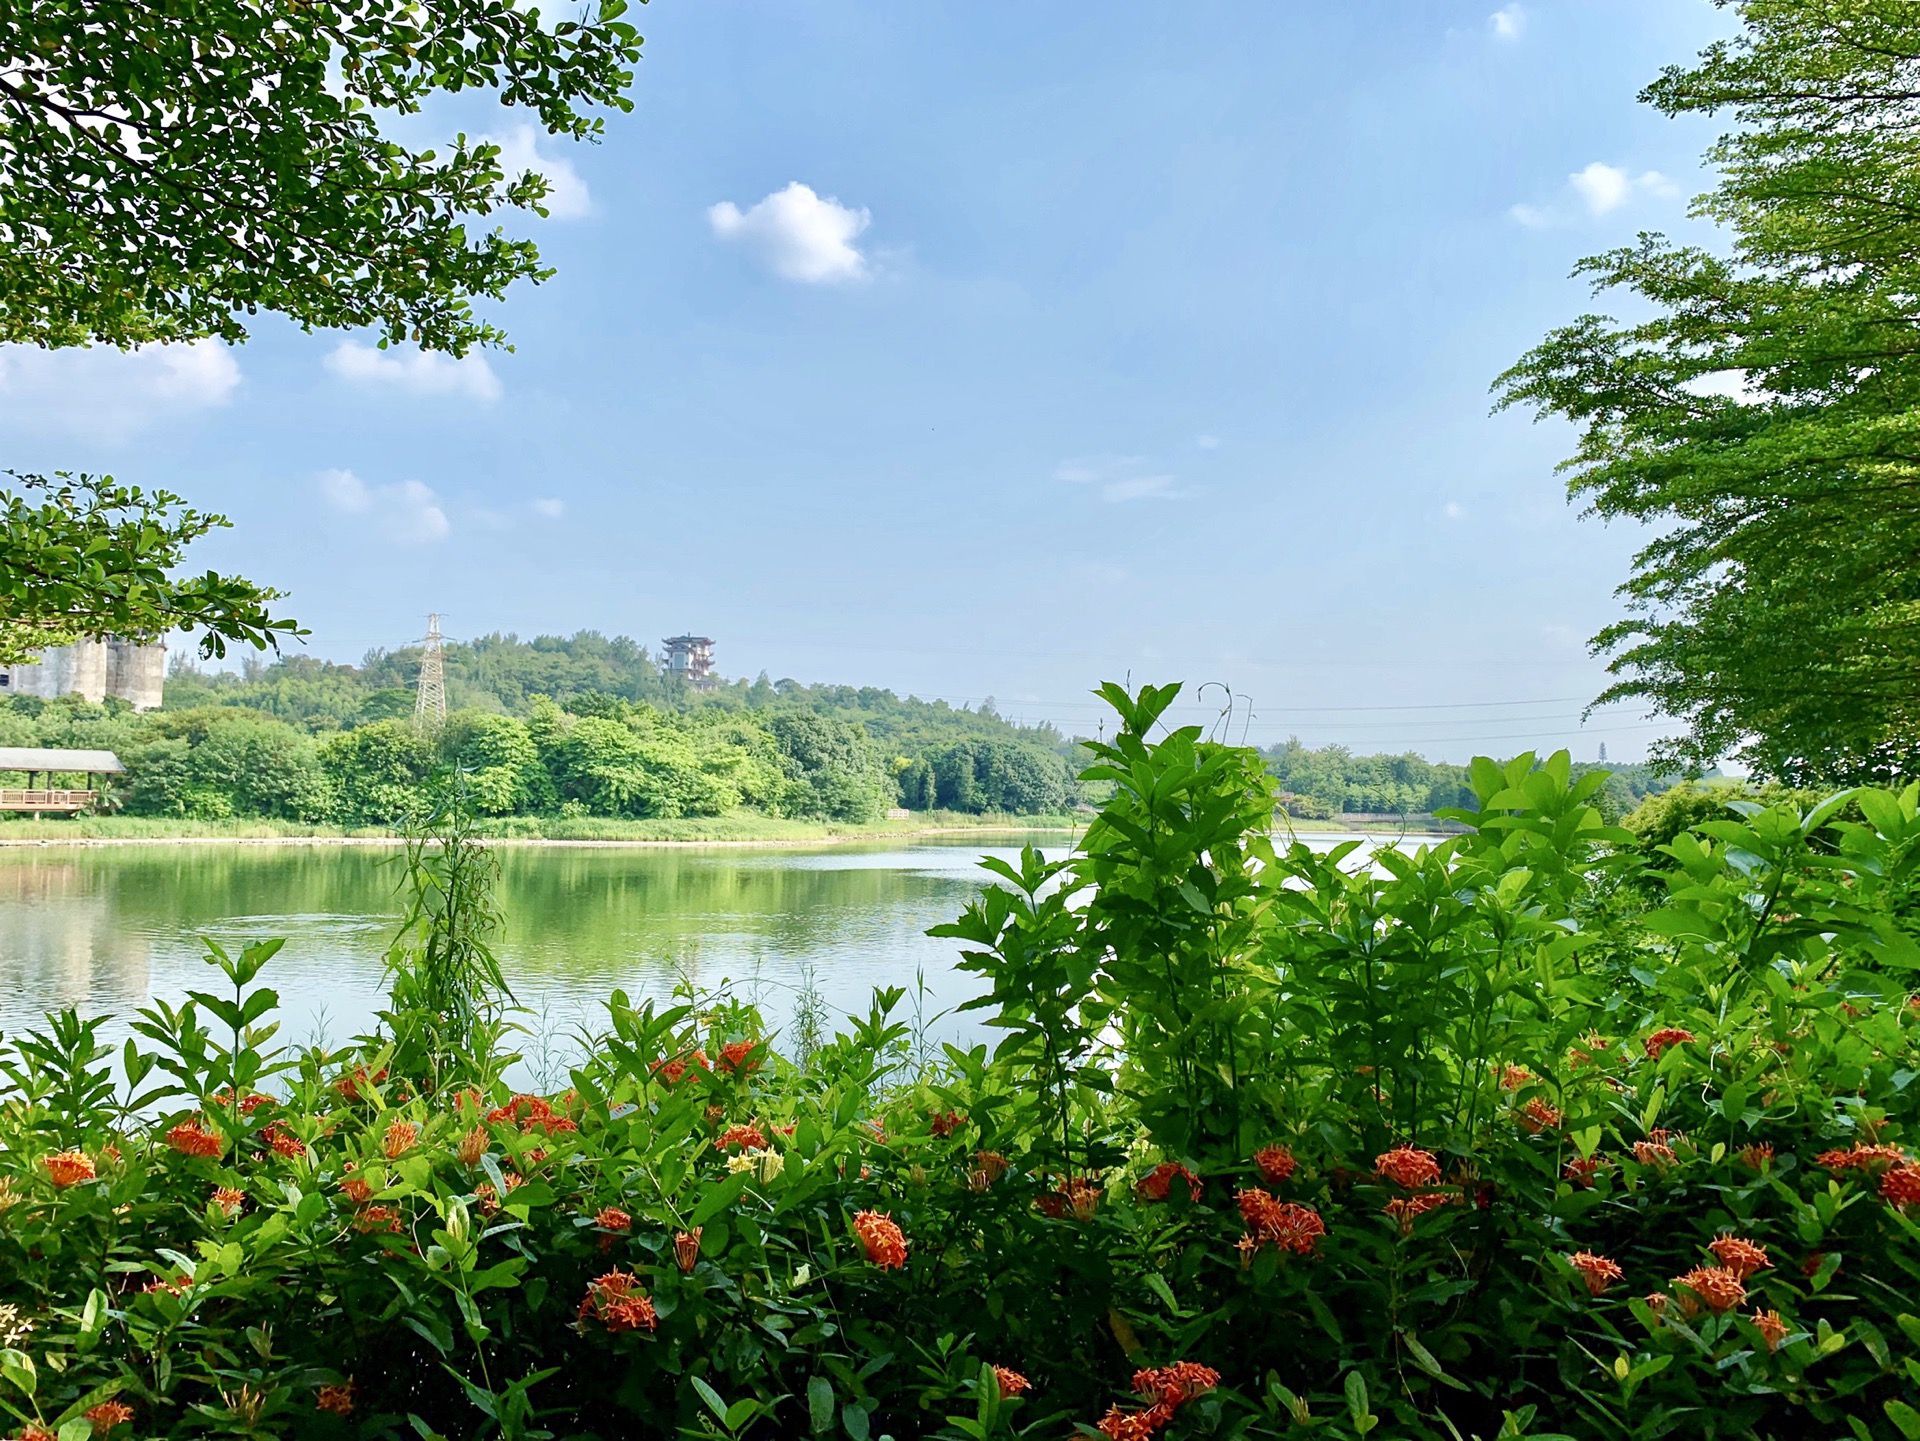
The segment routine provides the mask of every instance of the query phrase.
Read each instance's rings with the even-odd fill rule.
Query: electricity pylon
[[[428,616],[429,624],[424,642],[417,688],[415,718],[416,726],[426,730],[437,730],[445,723],[446,706],[440,614],[435,613]]]

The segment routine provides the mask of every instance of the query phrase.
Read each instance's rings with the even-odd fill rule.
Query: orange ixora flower
[[[419,1132],[416,1125],[408,1121],[396,1119],[386,1129],[383,1139],[383,1152],[389,1160],[397,1159],[413,1148],[417,1141]]]
[[[1325,1224],[1317,1211],[1305,1205],[1280,1202],[1262,1189],[1245,1189],[1236,1193],[1235,1200],[1254,1244],[1251,1249],[1242,1244],[1243,1263],[1250,1260],[1251,1252],[1269,1241],[1282,1250],[1304,1255],[1311,1254],[1326,1231]]]
[[[96,1178],[96,1168],[94,1162],[80,1150],[68,1150],[44,1157],[41,1164],[54,1185],[63,1189]]]
[[[1097,1430],[1112,1441],[1150,1441],[1161,1420],[1148,1412],[1124,1412],[1116,1405],[1111,1407],[1096,1425]]]
[[[628,1213],[616,1207],[609,1206],[603,1208],[596,1213],[593,1219],[595,1226],[604,1231],[623,1234],[629,1232],[632,1226],[632,1218]]]
[[[1708,1248],[1720,1263],[1743,1281],[1760,1269],[1771,1267],[1771,1261],[1764,1247],[1743,1238],[1724,1233],[1709,1244]]]
[[[359,1211],[353,1222],[355,1229],[366,1235],[376,1232],[397,1233],[402,1232],[402,1220],[398,1210],[384,1205],[369,1205]]]
[[[117,1400],[109,1400],[97,1404],[81,1414],[89,1422],[95,1435],[106,1435],[116,1427],[132,1420],[135,1413],[130,1406]]]
[[[655,1078],[670,1086],[678,1083],[692,1070],[697,1072],[709,1070],[709,1061],[703,1049],[697,1048],[678,1056],[657,1061],[652,1064],[651,1071]]]
[[[1217,1387],[1221,1376],[1216,1370],[1196,1363],[1183,1361],[1158,1369],[1145,1369],[1134,1372],[1133,1384],[1135,1392],[1169,1407],[1176,1407]]]
[[[1288,1148],[1274,1143],[1254,1153],[1253,1160],[1255,1167],[1269,1184],[1277,1187],[1290,1179],[1297,1169],[1297,1161]]]
[[[212,1204],[218,1207],[229,1216],[237,1215],[244,1202],[246,1196],[242,1191],[227,1187],[215,1188],[211,1198]]]
[[[1396,1221],[1402,1235],[1411,1235],[1414,1222],[1418,1217],[1460,1198],[1456,1195],[1440,1192],[1429,1192],[1413,1196],[1394,1198],[1388,1201],[1382,1209],[1385,1214]]]
[[[1185,1181],[1190,1200],[1197,1202],[1202,1194],[1202,1184],[1198,1176],[1184,1165],[1164,1161],[1135,1184],[1136,1196],[1149,1201],[1164,1201],[1168,1199],[1175,1178]]]
[[[1544,1130],[1560,1127],[1564,1119],[1564,1114],[1541,1097],[1536,1096],[1530,1099],[1518,1114],[1519,1124],[1530,1134],[1537,1134]]]
[[[286,1159],[298,1160],[306,1158],[307,1150],[305,1142],[289,1132],[279,1123],[275,1122],[264,1128],[259,1135],[265,1140],[273,1153]]]
[[[1746,1289],[1740,1276],[1732,1270],[1721,1266],[1695,1268],[1675,1279],[1674,1283],[1717,1315],[1736,1308],[1746,1300]]]
[[[1667,1027],[1655,1031],[1644,1040],[1643,1044],[1646,1056],[1657,1061],[1665,1051],[1674,1046],[1693,1042],[1695,1038],[1691,1032],[1679,1027]]]
[[[326,1413],[344,1417],[352,1415],[355,1403],[353,1382],[349,1378],[346,1382],[324,1385],[318,1389],[316,1400],[317,1409]]]
[[[1676,1153],[1670,1145],[1659,1141],[1635,1141],[1631,1147],[1635,1161],[1644,1166],[1658,1166],[1674,1164],[1677,1160]]]
[[[475,1189],[475,1197],[481,1208],[483,1216],[490,1217],[498,1213],[501,1205],[495,1187],[489,1182],[482,1182]],[[506,1191],[510,1193],[522,1183],[522,1177],[513,1172],[507,1172],[504,1177]]]
[[[1005,1400],[1019,1396],[1031,1389],[1031,1382],[1023,1375],[1006,1367],[995,1365],[992,1369],[997,1382],[1001,1399]]]
[[[1591,1188],[1599,1172],[1612,1166],[1612,1162],[1599,1153],[1588,1156],[1575,1156],[1566,1163],[1563,1174],[1568,1181],[1578,1187]]]
[[[1761,1171],[1769,1168],[1774,1157],[1774,1148],[1771,1143],[1762,1143],[1748,1144],[1735,1153],[1736,1158],[1741,1164],[1754,1171]]]
[[[1064,1181],[1053,1192],[1036,1198],[1035,1205],[1045,1216],[1060,1220],[1070,1213],[1079,1221],[1089,1221],[1097,1209],[1104,1190],[1089,1176],[1073,1176]]]
[[[672,1239],[676,1263],[682,1273],[692,1273],[699,1257],[703,1228],[697,1226],[687,1230],[677,1231]]]
[[[1580,1275],[1591,1295],[1600,1296],[1615,1282],[1624,1278],[1624,1270],[1612,1259],[1590,1252],[1582,1251],[1574,1254],[1569,1258],[1571,1265]]]
[[[600,1321],[611,1334],[638,1330],[655,1331],[658,1321],[656,1310],[650,1299],[640,1291],[638,1278],[630,1272],[615,1270],[593,1279],[579,1308],[578,1319],[582,1322],[592,1319]]]
[[[490,1148],[491,1138],[484,1126],[474,1126],[462,1139],[456,1149],[456,1156],[462,1165],[470,1167],[477,1165]]]
[[[350,1176],[341,1180],[339,1189],[354,1205],[362,1204],[371,1198],[373,1191],[372,1185],[362,1177]]]
[[[1829,1170],[1840,1171],[1856,1170],[1865,1173],[1877,1171],[1884,1167],[1906,1164],[1908,1158],[1904,1148],[1895,1145],[1856,1143],[1846,1150],[1834,1149],[1819,1153],[1815,1159],[1817,1164]]]
[[[1878,1189],[1879,1195],[1889,1203],[1902,1210],[1920,1204],[1920,1165],[1909,1163],[1891,1167],[1881,1177]]]
[[[1789,1325],[1776,1309],[1763,1312],[1757,1312],[1750,1318],[1754,1326],[1760,1333],[1770,1353],[1776,1351],[1790,1331]]]
[[[17,1435],[17,1441],[57,1441],[55,1433],[35,1423],[28,1422]]]
[[[964,1114],[950,1110],[931,1114],[930,1127],[933,1136],[943,1139],[949,1137],[967,1123],[968,1117]]]
[[[744,1150],[765,1150],[768,1146],[767,1138],[756,1123],[729,1126],[715,1142],[715,1148],[723,1151],[737,1146]]]
[[[717,1069],[728,1073],[749,1074],[761,1068],[761,1061],[751,1056],[759,1043],[751,1040],[741,1040],[722,1046]]]
[[[223,1145],[219,1137],[192,1120],[177,1124],[166,1132],[166,1142],[175,1150],[186,1156],[201,1158],[217,1158],[223,1150]]]
[[[868,1210],[855,1213],[853,1227],[862,1244],[869,1262],[882,1269],[900,1269],[906,1265],[908,1246],[901,1230],[889,1215]]]
[[[1437,1158],[1429,1151],[1403,1144],[1376,1157],[1375,1170],[1379,1175],[1409,1189],[1419,1186],[1438,1183],[1441,1173]]]
[[[1501,1089],[1516,1091],[1535,1079],[1533,1073],[1524,1066],[1504,1064],[1500,1076]]]
[[[1583,1066],[1602,1063],[1611,1058],[1611,1041],[1596,1032],[1589,1032],[1581,1038],[1579,1043],[1569,1049],[1568,1056],[1571,1068],[1579,1069]]]

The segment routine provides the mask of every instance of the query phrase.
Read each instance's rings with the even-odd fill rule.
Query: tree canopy
[[[1719,178],[1694,211],[1722,226],[1731,243],[1725,255],[1651,236],[1581,263],[1598,291],[1619,293],[1647,318],[1628,324],[1594,313],[1554,331],[1497,382],[1501,402],[1567,418],[1582,428],[1569,485],[1597,517],[1637,520],[1655,528],[1622,589],[1629,614],[1595,638],[1617,678],[1599,700],[1646,698],[1690,728],[1658,758],[1698,768],[1732,753],[1762,773],[1802,784],[1911,775],[1920,754],[1920,234],[1920,10],[1896,0],[1741,0],[1739,35],[1707,49],[1694,66],[1669,68],[1641,97],[1668,114],[1727,114],[1735,126],[1708,152]]]
[[[548,275],[532,240],[468,231],[467,219],[515,206],[542,212],[548,182],[536,172],[506,173],[497,142],[461,134],[439,149],[400,144],[382,124],[420,111],[434,97],[480,91],[530,113],[544,132],[578,140],[599,135],[597,108],[623,109],[641,42],[616,0],[559,23],[507,0],[28,0],[0,9],[0,342],[55,346],[246,339],[249,316],[276,312],[306,329],[375,326],[383,343],[405,340],[455,355],[505,338],[472,304]],[[145,637],[179,627],[202,628],[209,656],[235,641],[265,648],[296,628],[269,611],[276,593],[231,575],[169,580],[187,543],[227,521],[106,478],[15,476],[20,489],[0,492],[0,659],[83,633]]]

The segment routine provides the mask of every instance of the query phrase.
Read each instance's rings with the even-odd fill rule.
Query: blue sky
[[[1648,228],[1682,233],[1710,126],[1667,121],[1633,99],[1646,80],[1727,29],[1727,14],[1693,0],[1359,0],[1345,4],[912,4],[657,0],[634,11],[647,41],[631,115],[613,117],[599,147],[534,140],[511,111],[445,108],[404,133],[491,132],[556,179],[555,216],[518,218],[560,273],[497,310],[517,349],[456,365],[263,322],[245,348],[131,354],[0,351],[0,438],[14,467],[106,470],[230,513],[237,527],[194,554],[288,590],[316,655],[345,660],[417,637],[434,609],[454,636],[599,630],[653,640],[689,628],[715,637],[722,671],[879,685],[1087,729],[1099,679],[1222,681],[1252,700],[1252,739],[1301,738],[1448,757],[1562,744],[1630,759],[1662,728],[1631,706],[1577,719],[1604,679],[1584,640],[1611,618],[1635,534],[1579,520],[1552,469],[1571,444],[1564,428],[1489,413],[1488,382],[1542,333],[1587,305],[1572,262]]]

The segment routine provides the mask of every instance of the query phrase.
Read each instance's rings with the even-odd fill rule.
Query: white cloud
[[[870,225],[870,212],[841,205],[834,197],[821,197],[809,187],[796,181],[762,199],[744,211],[729,200],[711,206],[707,213],[714,234],[725,242],[742,244],[782,278],[812,285],[863,280],[869,273],[867,257],[852,243]]]
[[[1681,388],[1694,395],[1704,398],[1727,398],[1744,405],[1760,404],[1774,398],[1771,392],[1752,384],[1747,371],[1739,368],[1710,372],[1697,376],[1682,384]]]
[[[410,347],[390,347],[384,350],[347,339],[325,357],[326,370],[354,384],[394,388],[415,395],[463,394],[486,402],[500,398],[502,386],[484,356],[473,350],[459,360],[438,352],[429,352]]]
[[[1178,489],[1172,476],[1159,475],[1120,478],[1108,481],[1102,487],[1102,499],[1110,503],[1117,503],[1148,499],[1177,499],[1188,493]]]
[[[549,191],[542,203],[551,219],[567,220],[585,217],[592,212],[591,196],[586,182],[565,157],[543,155],[538,148],[543,134],[533,125],[522,125],[505,135],[489,135],[481,138],[500,147],[499,163],[510,182],[528,171],[538,172],[548,180]]]
[[[1179,488],[1173,476],[1137,473],[1146,463],[1144,456],[1109,456],[1064,460],[1054,471],[1054,479],[1075,484],[1099,484],[1102,499],[1110,504],[1149,499],[1178,499],[1191,493]]]
[[[532,507],[536,513],[546,518],[553,519],[561,518],[565,512],[565,502],[557,498],[542,498],[534,500]]]
[[[365,528],[378,539],[397,545],[419,545],[445,540],[452,527],[433,490],[415,479],[386,485],[370,485],[347,469],[328,469],[319,476],[321,494],[333,508],[347,514],[364,517]]]
[[[1489,16],[1488,22],[1493,34],[1499,39],[1509,41],[1517,40],[1524,30],[1527,17],[1522,5],[1515,0]]]
[[[100,346],[51,350],[27,346],[0,347],[0,417],[25,428],[73,432],[90,439],[117,441],[137,429],[190,412],[226,404],[241,381],[241,371],[229,347],[211,339],[182,344],[151,343],[126,351]]]
[[[1210,434],[1203,434],[1197,437],[1196,443],[1200,448],[1208,450],[1218,449],[1220,442],[1218,437]]]
[[[1672,198],[1681,193],[1676,183],[1658,171],[1648,170],[1636,176],[1621,168],[1598,160],[1567,176],[1569,187],[1588,216],[1604,216],[1642,197]],[[1564,206],[1543,206],[1522,202],[1509,208],[1509,217],[1528,229],[1542,229],[1574,220],[1576,215]]]
[[[1443,508],[1443,514],[1449,519],[1461,519],[1465,513],[1463,507],[1457,502],[1449,501]]]

